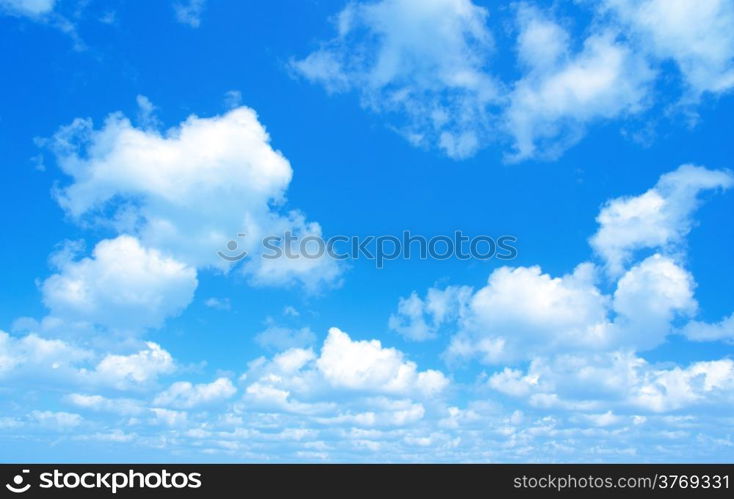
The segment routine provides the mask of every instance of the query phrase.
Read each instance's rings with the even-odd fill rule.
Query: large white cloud
[[[674,319],[691,315],[696,311],[697,304],[693,297],[694,282],[690,275],[669,258],[656,254],[641,262],[621,277],[612,296],[603,294],[596,283],[597,269],[590,263],[582,263],[570,275],[555,277],[542,273],[540,267],[501,267],[490,275],[487,285],[470,295],[455,327],[459,331],[452,339],[447,353],[449,359],[476,358],[490,364],[528,360],[543,354],[573,351],[600,351],[621,347],[643,350],[657,346],[672,332]]]
[[[336,328],[331,328],[321,350],[321,355],[316,361],[316,366],[326,379],[332,386],[352,389],[382,391],[388,393],[409,393],[416,392],[429,395],[439,392],[445,388],[448,382],[440,371],[430,370],[419,372],[414,362],[404,360],[401,352],[392,348],[383,348],[379,340],[363,341],[354,341],[345,333]]]
[[[491,274],[485,287],[478,290],[471,296],[466,312],[460,317],[459,333],[453,338],[448,352],[451,357],[466,357],[479,356],[483,362],[492,363],[512,361],[536,355],[541,351],[556,350],[560,348],[603,348],[611,342],[607,315],[609,299],[598,290],[594,283],[594,267],[589,264],[582,264],[571,274],[557,279],[543,273],[539,267],[500,268]]]
[[[42,286],[44,302],[54,316],[71,321],[88,321],[111,329],[136,331],[149,327],[159,327],[166,317],[177,314],[191,302],[197,284],[196,271],[180,262],[163,256],[156,249],[144,249],[138,240],[129,236],[120,236],[114,239],[101,241],[94,249],[92,256],[76,261],[71,260],[59,261],[59,272],[48,278]]]
[[[292,65],[297,72],[331,92],[354,91],[360,95],[363,107],[388,115],[389,126],[401,132],[412,144],[439,147],[451,158],[465,158],[491,143],[513,145],[507,159],[555,158],[583,137],[588,127],[596,123],[620,120],[683,102],[694,103],[702,92],[721,93],[734,86],[734,2],[730,0],[643,0],[579,1],[577,6],[588,9],[588,21],[578,16],[575,25],[559,14],[560,6],[540,8],[526,1],[492,13],[469,0],[384,0],[377,2],[352,2],[336,18],[337,36]],[[661,81],[683,82],[683,90],[658,91]],[[497,53],[492,39],[505,33],[513,38],[496,43],[505,53]],[[669,62],[673,61],[680,70],[672,79]],[[507,69],[514,61],[516,71]],[[511,22],[502,16],[516,17]]]
[[[452,333],[446,353],[446,360],[478,359],[487,364],[523,363],[539,357],[581,352],[603,352],[613,350],[645,351],[662,344],[670,334],[680,333],[697,340],[727,339],[730,335],[728,319],[714,325],[692,320],[699,311],[694,294],[695,278],[684,268],[681,247],[693,224],[690,215],[698,203],[699,190],[730,186],[733,180],[730,172],[685,165],[672,172],[662,175],[655,187],[639,197],[615,199],[604,205],[598,218],[599,230],[591,240],[591,245],[601,257],[611,279],[607,280],[598,266],[590,262],[582,262],[570,274],[556,277],[543,272],[540,266],[522,267],[500,267],[491,273],[485,286],[475,290],[467,287],[450,286],[443,290],[430,288],[425,299],[415,293],[399,301],[397,313],[390,316],[389,327],[408,338],[423,340],[436,337],[439,329]],[[651,255],[634,251],[643,248],[656,250]]]
[[[337,17],[338,36],[304,59],[293,63],[294,68],[309,80],[323,84],[329,91],[341,91],[353,88],[359,91],[364,106],[378,112],[404,114],[407,118],[398,125],[399,131],[417,145],[439,146],[450,157],[461,158],[474,154],[490,133],[486,108],[495,102],[498,94],[497,84],[484,70],[493,46],[492,36],[486,26],[487,10],[467,0],[383,0],[371,3],[360,2],[350,3]]]
[[[384,425],[404,425],[422,418],[426,410],[425,405],[443,393],[450,382],[441,372],[431,369],[419,371],[415,363],[405,359],[403,353],[393,348],[383,347],[379,340],[355,341],[338,328],[331,328],[318,355],[311,349],[292,348],[276,355],[271,359],[260,358],[252,362],[242,379],[245,384],[244,408],[300,415],[305,418],[313,418],[320,424],[355,424],[363,426]]]
[[[318,223],[308,221],[298,212],[282,214],[276,208],[284,202],[285,192],[292,177],[292,169],[284,156],[271,147],[270,138],[252,108],[240,107],[220,116],[202,118],[192,115],[177,127],[161,132],[154,127],[155,121],[148,117],[139,128],[119,113],[110,114],[101,129],[95,129],[90,119],[78,119],[57,131],[51,143],[59,165],[72,179],[72,183],[58,190],[57,197],[60,204],[74,219],[111,225],[117,231],[138,236],[143,246],[157,249],[191,266],[229,268],[229,263],[216,255],[219,250],[230,257],[249,252],[247,271],[257,283],[277,285],[300,281],[311,287],[333,280],[339,273],[336,262],[327,258],[262,260],[262,238],[272,235],[282,237],[287,230],[301,237],[322,235]],[[270,272],[260,267],[271,268],[276,260],[280,263],[279,272]],[[234,240],[237,249],[229,251],[226,244]]]
[[[599,5],[614,14],[628,31],[638,50],[647,51],[656,58],[673,60],[677,65],[687,86],[696,94],[703,92],[724,92],[734,87],[734,13],[734,3],[730,0],[604,0]]]

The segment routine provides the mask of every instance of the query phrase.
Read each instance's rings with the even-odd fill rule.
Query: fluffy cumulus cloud
[[[91,349],[79,347],[60,339],[45,339],[33,333],[20,337],[16,337],[0,331],[0,378],[11,380],[23,384],[38,381],[84,387],[103,387],[121,390],[140,389],[150,386],[154,386],[160,376],[175,372],[176,365],[171,354],[156,343],[148,342],[131,348],[136,351],[128,354],[114,353],[101,354]]]
[[[196,270],[171,258],[165,257],[156,249],[144,249],[136,238],[129,236],[120,236],[111,240],[104,240],[97,244],[91,256],[77,261],[65,259],[56,262],[59,266],[58,272],[47,279],[42,286],[44,301],[53,316],[72,321],[88,321],[110,329],[136,331],[149,327],[159,327],[166,317],[177,314],[191,302],[197,283]]]
[[[485,72],[493,47],[492,37],[486,26],[488,11],[468,0],[385,0],[370,3],[362,2],[350,3],[337,17],[337,36],[303,59],[293,62],[293,67],[307,79],[320,83],[333,92],[355,89],[359,92],[363,106],[378,112],[407,117],[396,126],[413,144],[439,146],[449,156],[459,158],[473,155],[491,132],[486,110],[495,103],[498,95],[497,83]]]
[[[168,452],[200,459],[246,459],[252,461],[272,461],[274,456],[287,456],[288,461],[466,461],[525,461],[542,451],[554,460],[630,461],[645,456],[665,460],[681,458],[705,461],[708,452],[726,452],[732,445],[723,417],[716,416],[717,409],[732,404],[734,364],[730,359],[693,362],[685,366],[654,365],[630,351],[537,356],[524,368],[503,368],[479,379],[480,383],[471,389],[471,400],[451,406],[447,378],[437,371],[421,370],[401,352],[377,342],[355,340],[339,329],[331,328],[319,351],[295,347],[251,362],[239,380],[240,390],[225,376],[208,383],[175,382],[163,391],[137,382],[117,389],[134,390],[134,398],[78,392],[64,396],[63,402],[72,409],[36,410],[24,413],[13,410],[0,419],[0,437],[11,432],[53,433],[61,441],[73,439]],[[131,365],[151,365],[158,354],[152,344],[145,352],[106,361],[123,380],[147,378]],[[694,418],[683,411],[705,408],[708,415]],[[691,438],[699,444],[691,447]]]
[[[698,309],[693,294],[694,283],[691,275],[669,258],[655,254],[632,268],[618,281],[612,294],[603,293],[596,281],[599,270],[589,262],[580,265],[569,275],[554,277],[541,272],[540,267],[499,268],[490,275],[487,285],[479,289],[468,297],[455,325],[458,331],[452,338],[447,354],[450,359],[477,358],[489,364],[523,361],[548,353],[571,351],[600,351],[621,347],[645,350],[659,345],[672,330],[672,325],[677,318],[690,316]]]
[[[376,390],[391,393],[404,393],[417,392],[429,395],[439,392],[447,385],[447,379],[440,372],[433,370],[419,372],[415,363],[408,361],[404,361],[402,353],[392,348],[383,348],[379,340],[363,341],[354,341],[345,333],[336,328],[331,328],[322,348],[320,357],[316,361],[317,368],[332,386],[354,389]]]
[[[137,237],[143,246],[156,249],[190,266],[228,268],[229,260],[218,256],[218,252],[235,260],[247,256],[248,262],[244,267],[256,283],[281,285],[296,282],[315,288],[340,274],[334,260],[323,258],[263,259],[261,240],[267,236],[283,236],[287,230],[299,237],[322,235],[318,223],[308,221],[298,212],[280,213],[276,207],[285,201],[285,193],[292,176],[290,164],[282,154],[271,147],[269,136],[251,108],[239,107],[221,116],[202,118],[192,115],[177,127],[162,132],[155,128],[155,120],[145,119],[142,127],[136,127],[120,113],[109,115],[101,129],[95,129],[90,119],[78,119],[58,131],[51,142],[60,167],[73,181],[57,191],[57,200],[71,217],[85,223],[101,223]],[[279,262],[279,272],[270,272],[274,261]]]
[[[585,26],[568,26],[557,8],[543,9],[530,2],[520,2],[512,8],[491,12],[469,0],[384,0],[373,2],[352,2],[336,18],[337,36],[292,65],[299,74],[332,92],[357,91],[365,108],[388,115],[389,127],[398,129],[412,144],[438,147],[451,158],[465,158],[488,144],[512,144],[506,159],[555,158],[581,139],[590,125],[635,116],[656,108],[656,104],[694,103],[703,92],[719,94],[734,86],[734,2],[728,0],[693,2],[686,0],[605,0],[601,2],[577,2],[588,11],[590,22]],[[655,91],[661,78],[682,82],[680,95],[671,98]],[[514,61],[517,72],[506,72],[505,59]],[[672,60],[679,72],[670,78],[668,65]],[[493,39],[508,35],[497,44],[505,53],[497,53]]]
[[[424,405],[445,391],[450,382],[442,372],[431,369],[420,371],[415,362],[405,359],[403,353],[393,348],[383,347],[378,340],[354,340],[337,328],[331,328],[318,354],[311,349],[292,348],[277,354],[271,359],[261,358],[251,362],[248,370],[242,378],[246,384],[244,402],[245,406],[291,414],[302,414],[322,422],[345,423],[360,421],[367,426],[378,424],[405,424],[422,418],[425,410]]]
[[[449,310],[441,309],[440,317],[450,318],[443,328],[451,333],[446,354],[447,360],[476,359],[492,368],[485,385],[494,392],[525,401],[530,407],[577,411],[599,411],[602,416],[607,410],[665,412],[701,405],[721,407],[731,402],[734,392],[730,376],[733,364],[728,358],[693,362],[685,366],[650,363],[638,354],[661,345],[670,334],[682,334],[694,341],[731,340],[731,317],[714,324],[692,320],[700,309],[694,295],[696,284],[692,275],[684,268],[684,241],[693,224],[691,218],[700,190],[730,186],[732,179],[731,173],[686,165],[662,176],[654,188],[637,197],[615,199],[603,206],[598,220],[600,228],[591,241],[604,266],[584,261],[569,274],[555,278],[538,267],[501,267],[492,272],[486,285],[476,290],[456,287],[446,288],[445,293],[454,297]],[[431,288],[424,300],[416,294],[400,301],[397,313],[390,320],[397,332],[428,331],[431,303],[445,292]],[[612,267],[612,274],[601,271]],[[648,249],[646,255],[635,250]]]

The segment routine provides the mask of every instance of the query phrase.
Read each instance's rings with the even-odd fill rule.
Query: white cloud
[[[372,409],[359,412],[351,411],[341,412],[335,416],[318,418],[317,421],[322,424],[333,425],[342,424],[351,424],[360,427],[389,426],[403,426],[420,421],[427,414],[423,404],[404,399],[395,400],[382,397],[368,399],[367,405]]]
[[[156,380],[159,375],[172,373],[175,369],[175,363],[170,353],[163,349],[158,344],[151,342],[146,342],[146,348],[130,355],[108,354],[98,363],[93,374],[98,380],[119,389],[127,389],[145,385]]]
[[[620,351],[590,355],[561,355],[549,358],[539,357],[531,362],[526,372],[507,368],[492,375],[488,380],[488,384],[492,389],[510,396],[525,399],[530,406],[549,408],[560,408],[575,411],[591,411],[603,409],[611,406],[625,410],[637,409],[653,412],[665,412],[697,405],[726,404],[734,400],[734,386],[731,376],[734,371],[734,362],[728,359],[696,362],[686,367],[658,368],[631,353]]]
[[[120,390],[142,390],[153,385],[159,376],[175,372],[176,365],[170,353],[154,342],[147,342],[133,353],[126,355],[115,353],[101,354],[92,350],[81,348],[70,343],[59,339],[44,339],[33,333],[16,338],[0,331],[0,379],[11,379],[19,386],[29,383],[37,385],[40,379],[44,384],[57,383],[67,387],[76,387],[93,388],[110,387]],[[104,399],[91,396],[80,395],[67,401],[78,405],[89,407],[96,404],[100,410],[104,410],[107,403]],[[135,401],[117,399],[121,405],[129,406]],[[133,341],[132,345],[139,345]],[[114,402],[109,402],[108,407]]]
[[[390,393],[408,393],[415,392],[430,395],[440,392],[448,385],[448,381],[442,373],[434,370],[418,371],[414,362],[404,360],[401,352],[392,348],[383,348],[379,340],[363,341],[353,341],[348,335],[337,328],[331,328],[322,348],[320,356],[316,361],[316,365],[325,378],[332,386],[358,390],[379,391]]]
[[[440,371],[430,370],[419,371],[415,363],[405,359],[403,353],[395,349],[383,347],[378,340],[356,341],[337,328],[331,328],[318,356],[312,349],[292,348],[276,355],[270,360],[263,358],[253,361],[242,379],[245,383],[244,407],[253,410],[295,414],[319,424],[368,426],[381,425],[405,425],[422,418],[427,411],[426,402],[434,403],[448,385],[448,380]]]
[[[699,189],[726,187],[733,181],[729,172],[685,165],[672,172],[662,175],[654,188],[638,198],[618,198],[606,204],[597,219],[601,227],[590,243],[613,271],[611,283],[599,279],[599,268],[591,262],[580,263],[569,275],[555,277],[543,272],[539,266],[498,268],[491,273],[486,285],[476,290],[466,287],[448,287],[443,291],[431,288],[424,300],[415,293],[399,301],[398,310],[389,320],[390,327],[410,339],[426,339],[435,336],[439,328],[451,330],[452,336],[445,354],[448,361],[475,358],[486,364],[519,363],[543,356],[579,352],[599,352],[621,349],[640,351],[652,349],[664,342],[667,336],[680,331],[679,320],[693,318],[698,311],[698,304],[694,296],[695,280],[683,267],[680,248],[692,225],[690,214],[696,206]],[[681,332],[695,336],[717,338],[726,336],[727,321],[718,326],[693,322]],[[636,209],[639,202],[654,196],[659,201],[652,203],[653,209]],[[632,250],[642,248],[654,249],[658,251],[647,257]]]
[[[591,247],[604,259],[609,271],[617,275],[622,271],[636,250],[652,248],[664,250],[669,253],[678,251],[681,245],[693,226],[691,215],[699,204],[698,197],[701,191],[713,189],[726,189],[734,185],[734,177],[727,171],[713,170],[691,165],[682,165],[675,171],[662,175],[654,187],[639,196],[616,198],[606,203],[597,218],[599,229],[590,240]]]
[[[652,348],[662,343],[667,335],[673,331],[671,324],[676,317],[693,315],[697,310],[697,303],[693,296],[695,284],[692,276],[669,258],[656,254],[646,259],[631,269],[618,281],[613,300],[613,308],[617,315],[614,325],[616,343],[641,350]]]
[[[101,395],[94,395],[75,393],[71,393],[63,397],[67,402],[81,408],[95,411],[106,412],[123,415],[137,415],[144,411],[142,402],[137,400],[120,398],[108,398]]]
[[[165,318],[177,314],[191,302],[197,283],[196,270],[170,258],[164,257],[158,250],[143,248],[138,240],[130,236],[120,236],[114,239],[101,241],[94,249],[92,256],[76,261],[69,259],[57,259],[59,273],[53,275],[44,282],[42,287],[44,302],[54,316],[73,321],[88,321],[112,329],[137,331],[144,328],[161,326]]]
[[[555,159],[584,136],[588,126],[658,112],[667,102],[695,104],[702,92],[725,92],[734,86],[734,0],[627,0],[579,1],[578,6],[588,8],[588,16],[576,16],[577,26],[555,14],[559,7],[542,9],[523,1],[508,9],[497,9],[498,19],[469,0],[384,0],[377,2],[352,2],[335,17],[337,35],[303,59],[292,62],[292,67],[309,81],[323,85],[329,93],[354,91],[360,95],[363,107],[388,116],[389,127],[400,131],[413,145],[438,147],[454,159],[466,158],[490,143],[513,143],[507,159],[516,161],[531,158]],[[516,50],[496,53],[491,32],[516,34]],[[660,91],[659,81],[671,82],[670,60],[678,67],[684,83],[681,99],[677,90]],[[518,72],[507,72],[503,66],[514,61]],[[501,18],[505,13],[516,14],[512,23]]]
[[[477,356],[485,363],[505,362],[531,357],[545,352],[563,349],[604,349],[613,341],[609,318],[609,298],[600,292],[595,283],[595,267],[587,262],[578,266],[572,274],[555,278],[543,273],[539,267],[499,268],[490,275],[487,285],[474,293],[465,312],[460,317],[458,334],[453,337],[448,352],[450,358],[456,358]]]
[[[47,428],[60,431],[69,430],[80,425],[83,421],[83,419],[80,415],[72,413],[34,410],[30,414],[31,419],[32,419],[41,426]]]
[[[229,298],[221,298],[211,297],[206,299],[204,303],[207,307],[219,310],[227,310],[227,311],[231,309],[231,303]]]
[[[734,313],[716,323],[708,323],[700,321],[692,321],[688,323],[683,327],[681,332],[690,340],[695,341],[711,341],[724,340],[728,342],[734,341]]]
[[[485,140],[490,131],[485,108],[497,100],[497,84],[483,71],[493,46],[492,36],[484,24],[489,12],[468,0],[383,0],[375,3],[350,3],[337,17],[338,36],[302,60],[293,62],[293,67],[309,80],[323,84],[330,92],[354,88],[359,92],[364,106],[378,112],[404,114],[407,119],[397,127],[413,143],[440,147],[449,157],[460,158],[472,155]]]
[[[144,247],[156,249],[192,267],[214,267],[226,269],[231,265],[216,252],[235,258],[246,250],[249,256],[245,269],[256,283],[278,285],[300,282],[311,288],[332,280],[340,273],[337,262],[329,258],[261,259],[263,249],[260,242],[266,235],[282,236],[288,230],[297,236],[322,235],[318,223],[308,222],[298,211],[282,215],[275,209],[285,201],[285,192],[293,174],[287,160],[270,146],[270,138],[252,108],[238,107],[221,116],[202,118],[193,115],[178,126],[163,133],[154,128],[136,128],[120,113],[110,114],[101,129],[95,130],[90,119],[78,119],[55,134],[52,145],[61,169],[74,179],[72,183],[56,192],[60,204],[76,221],[109,224],[119,232],[135,235]],[[228,241],[233,241],[234,250],[228,251]]]
[[[108,431],[89,434],[76,435],[74,438],[78,440],[86,441],[90,440],[94,441],[105,442],[126,443],[134,440],[139,436],[133,433],[126,433],[119,429],[112,429]]]
[[[182,0],[174,2],[173,6],[177,21],[183,24],[186,24],[193,28],[199,28],[201,21],[201,16],[206,5],[206,0]]]
[[[54,10],[55,0],[0,0],[0,9],[6,9],[9,13],[25,15],[31,17],[36,17],[51,13]]]
[[[190,408],[201,405],[214,403],[225,400],[233,396],[237,391],[235,387],[228,378],[221,377],[210,383],[206,384],[193,384],[189,382],[182,381],[173,383],[169,388],[157,395],[153,401],[153,404],[159,406],[181,408]]]
[[[515,143],[513,159],[518,160],[540,155],[555,157],[582,137],[586,125],[592,122],[636,113],[644,109],[648,87],[655,75],[643,59],[617,39],[614,32],[609,31],[596,33],[586,38],[580,51],[573,53],[569,35],[556,23],[532,7],[522,6],[519,11],[520,34],[518,40],[518,56],[527,73],[514,84],[504,118],[506,126]]]
[[[646,379],[644,384],[634,394],[634,399],[637,404],[655,411],[667,411],[698,403],[710,403],[716,401],[730,405],[734,398],[734,361],[727,359],[721,360],[696,362],[685,368],[676,367],[668,370],[656,370]]]
[[[687,0],[605,0],[599,5],[602,9],[611,12],[626,29],[638,49],[649,53],[653,57],[663,60],[673,60],[677,65],[687,86],[696,94],[704,92],[724,92],[734,87],[734,3],[730,0],[698,0],[694,2]]]
[[[152,422],[155,424],[161,424],[172,427],[180,427],[186,425],[188,418],[188,413],[184,411],[179,411],[161,408],[152,408],[153,417]]]
[[[0,377],[15,375],[23,375],[29,378],[43,373],[48,374],[57,373],[56,375],[69,375],[73,373],[75,363],[87,360],[92,357],[92,352],[72,346],[62,340],[54,339],[44,339],[35,334],[30,334],[19,338],[13,337],[4,332],[0,331]]]

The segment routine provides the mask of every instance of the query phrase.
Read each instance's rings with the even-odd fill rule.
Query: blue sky
[[[734,111],[734,4],[731,0],[518,2],[384,0],[367,2],[297,2],[0,0],[0,54],[3,88],[0,98],[1,216],[3,231],[0,331],[0,457],[4,461],[425,462],[732,461],[734,294],[731,115]],[[424,234],[515,235],[519,254],[514,261],[396,260],[379,269],[369,260],[260,260],[255,235],[281,234],[286,229],[303,236]],[[230,267],[215,255],[240,231],[251,257]]]

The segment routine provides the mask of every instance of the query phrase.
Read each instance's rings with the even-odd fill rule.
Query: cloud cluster
[[[397,313],[390,318],[389,327],[410,339],[425,339],[436,336],[439,329],[453,331],[444,357],[450,361],[476,359],[489,366],[506,366],[490,375],[485,384],[494,391],[523,401],[532,407],[576,411],[609,410],[666,412],[701,405],[720,407],[730,404],[734,394],[731,376],[734,365],[730,359],[699,361],[685,366],[653,365],[637,354],[662,344],[670,334],[682,334],[694,341],[731,340],[731,316],[715,324],[692,320],[698,312],[694,278],[684,267],[685,239],[692,227],[691,215],[703,190],[731,187],[734,178],[730,172],[686,165],[662,176],[654,187],[641,195],[614,199],[604,205],[598,218],[599,228],[590,243],[603,262],[601,267],[590,261],[579,264],[571,273],[557,278],[543,272],[539,266],[497,268],[489,277],[486,285],[476,290],[457,286],[429,290],[424,300],[415,293],[399,302]],[[450,310],[435,306],[438,297],[452,297]]]
[[[337,17],[337,37],[303,59],[293,62],[293,67],[309,80],[323,84],[331,92],[358,90],[365,108],[407,117],[396,126],[402,135],[416,145],[437,145],[449,156],[459,158],[473,155],[491,132],[485,109],[497,102],[498,92],[496,81],[485,72],[493,47],[492,36],[486,26],[487,9],[474,5],[470,0],[387,0],[373,3],[350,3]]]
[[[329,92],[357,91],[365,108],[390,115],[390,126],[398,129],[411,143],[439,148],[451,158],[464,158],[491,143],[511,143],[507,159],[554,158],[580,139],[590,124],[642,113],[658,102],[671,103],[655,91],[657,81],[667,75],[666,64],[671,61],[679,68],[676,77],[682,82],[679,102],[694,104],[704,93],[719,94],[734,87],[734,3],[730,0],[707,0],[703,2],[651,0],[607,0],[600,2],[578,2],[589,9],[591,21],[578,40],[552,10],[542,10],[527,1],[514,6],[514,52],[508,46],[506,55],[497,53],[493,39],[506,31],[507,22],[469,0],[382,0],[374,2],[352,2],[336,16],[337,36],[291,66],[306,79],[323,85]],[[502,77],[499,62],[512,56],[519,75],[513,78]]]
[[[476,290],[456,286],[429,290],[424,301],[415,293],[399,302],[397,312],[389,320],[390,328],[410,339],[426,339],[435,336],[440,327],[453,327],[455,332],[445,355],[452,360],[476,358],[487,364],[499,364],[533,360],[538,356],[572,352],[600,352],[621,349],[644,351],[660,345],[669,334],[677,332],[677,320],[694,317],[699,308],[694,296],[695,280],[683,266],[684,240],[692,225],[690,216],[697,203],[700,190],[729,187],[734,180],[731,173],[683,164],[675,171],[663,175],[654,188],[638,196],[613,199],[604,205],[598,218],[599,229],[590,242],[612,277],[612,293],[604,292],[606,285],[599,267],[594,262],[582,262],[568,275],[553,277],[538,267],[501,267],[492,272],[485,286]],[[727,337],[728,322],[723,321],[719,326],[692,322],[683,329],[684,334],[701,339]],[[643,249],[650,250],[647,255],[639,253]]]
[[[78,119],[61,128],[48,143],[62,171],[72,180],[55,191],[56,199],[69,216],[83,226],[104,227],[120,234],[116,237],[98,242],[90,256],[78,260],[72,246],[52,258],[58,270],[42,284],[43,297],[52,317],[70,323],[86,323],[109,330],[137,332],[161,326],[166,318],[180,313],[191,301],[197,285],[197,271],[208,267],[227,272],[232,264],[217,253],[247,254],[242,270],[254,285],[285,286],[299,284],[311,291],[338,283],[342,268],[330,257],[262,259],[262,238],[290,233],[298,237],[321,236],[321,227],[296,211],[284,212],[285,194],[292,177],[292,167],[282,154],[271,147],[269,136],[251,108],[237,107],[220,116],[202,118],[192,115],[179,125],[161,132],[154,107],[146,98],[139,96],[139,127],[120,113],[110,114],[98,130],[90,119]]]
[[[404,355],[396,349],[383,347],[379,340],[363,341],[352,340],[345,332],[333,327],[329,331],[318,356],[312,349],[292,348],[277,354],[271,359],[260,358],[250,363],[250,368],[243,378],[247,384],[245,400],[258,406],[305,414],[330,412],[337,408],[332,400],[340,395],[346,400],[357,394],[369,398],[384,396],[425,398],[437,395],[447,387],[449,381],[441,372],[434,370],[419,371],[415,363],[404,359]],[[327,400],[319,400],[325,396]]]
[[[50,310],[52,316],[73,322],[77,321],[90,322],[112,330],[138,331],[152,327],[160,327],[165,319],[182,311],[191,301],[197,285],[196,270],[169,257],[164,257],[157,249],[145,249],[136,238],[129,236],[120,236],[111,240],[103,240],[96,245],[91,256],[77,261],[70,260],[58,261],[59,271],[44,281],[42,288],[44,303]]]

